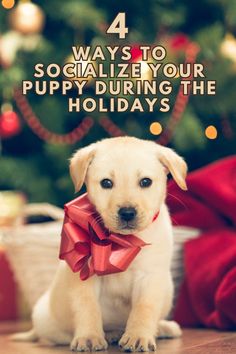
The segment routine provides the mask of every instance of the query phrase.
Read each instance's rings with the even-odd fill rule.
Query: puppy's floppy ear
[[[86,175],[89,165],[91,162],[95,154],[95,145],[97,144],[92,144],[84,148],[78,150],[72,157],[70,161],[70,174],[75,188],[75,192],[77,192],[81,189],[86,177]]]
[[[187,165],[183,158],[181,157],[171,149],[158,145],[158,157],[161,163],[166,167],[168,172],[170,172],[175,181],[182,190],[187,190],[187,186],[185,181],[187,173]]]

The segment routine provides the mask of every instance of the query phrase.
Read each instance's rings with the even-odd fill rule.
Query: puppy
[[[187,190],[185,181],[187,166],[183,159],[172,150],[152,142],[129,137],[107,139],[78,150],[71,159],[70,172],[76,191],[79,191],[85,181],[89,199],[100,215],[106,228],[121,235],[134,234],[148,244],[139,253],[125,272],[100,276],[95,275],[84,281],[80,280],[79,273],[73,273],[65,262],[61,261],[55,278],[50,288],[39,300],[32,313],[33,330],[24,334],[15,335],[15,339],[28,340],[46,339],[53,343],[63,345],[70,344],[72,351],[106,350],[109,343],[117,341],[124,351],[151,351],[156,350],[156,337],[177,337],[182,334],[177,322],[165,320],[172,306],[173,288],[170,270],[173,242],[172,227],[168,211],[165,204],[167,175],[169,171],[181,189]],[[153,221],[153,216],[159,211],[158,217]]]

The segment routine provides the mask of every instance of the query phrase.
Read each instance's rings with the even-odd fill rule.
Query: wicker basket
[[[40,296],[49,286],[55,273],[58,263],[58,258],[62,221],[64,214],[63,210],[48,204],[28,204],[24,211],[27,216],[36,214],[47,215],[52,217],[57,221],[40,224],[24,225],[11,230],[5,233],[3,240],[7,250],[7,255],[15,274],[16,279],[31,308]],[[187,240],[195,238],[199,236],[199,230],[185,227],[174,227],[174,252],[171,269],[175,287],[175,301],[184,275],[183,258],[183,245]]]
[[[62,209],[56,207],[49,204],[28,204],[23,211],[24,216],[40,215],[49,216],[55,220],[55,221],[36,224],[22,225],[3,232],[3,242],[5,246],[8,258],[15,275],[16,280],[21,288],[22,292],[31,308],[40,296],[49,286],[55,273],[58,263],[58,255],[59,251],[60,235],[64,213]]]

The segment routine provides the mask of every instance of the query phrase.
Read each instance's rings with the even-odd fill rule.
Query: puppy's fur
[[[71,176],[77,192],[86,183],[89,198],[101,216],[106,227],[112,231],[125,235],[131,233],[150,244],[143,248],[125,272],[98,277],[94,276],[85,281],[81,281],[78,273],[73,273],[64,261],[60,262],[56,276],[49,290],[40,298],[33,311],[33,330],[25,334],[17,334],[14,338],[20,340],[29,340],[46,339],[56,344],[70,344],[72,350],[82,351],[91,350],[103,350],[107,348],[107,342],[118,341],[123,350],[135,351],[145,351],[156,350],[156,337],[160,336],[169,337],[176,337],[181,335],[181,331],[177,323],[165,320],[172,306],[173,286],[170,271],[170,267],[172,252],[172,229],[168,211],[165,204],[167,172],[171,173],[179,187],[186,190],[185,180],[187,169],[186,163],[173,150],[158,145],[152,142],[129,137],[107,139],[96,143],[77,151],[71,160],[70,169]],[[122,223],[118,216],[118,211],[123,207],[127,208],[134,207],[137,213],[135,219],[132,223]],[[111,179],[114,186],[110,189],[102,189],[100,182],[104,179]],[[151,186],[142,189],[139,183],[142,178],[150,178],[152,182]],[[152,223],[153,217],[159,211],[159,217]]]

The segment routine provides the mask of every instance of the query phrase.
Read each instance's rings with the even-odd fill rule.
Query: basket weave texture
[[[5,231],[3,235],[3,242],[5,246],[10,264],[14,272],[15,277],[28,303],[32,307],[38,299],[49,286],[56,271],[58,264],[58,260],[60,236],[64,214],[63,210],[48,204],[42,203],[44,204],[28,204],[24,210],[24,216],[37,215],[51,216],[55,221],[36,224],[22,225]]]
[[[50,285],[55,274],[58,264],[58,259],[60,240],[60,236],[64,214],[63,210],[48,204],[29,204],[25,211],[25,215],[39,214],[53,217],[56,221],[44,223],[19,226],[6,232],[3,239],[7,251],[7,255],[15,275],[17,281],[26,299],[32,308],[38,299],[47,289]],[[185,227],[174,227],[174,252],[172,262],[171,270],[174,282],[175,292],[175,301],[184,275],[183,252],[183,246],[186,241],[195,238],[199,236],[199,230]]]

